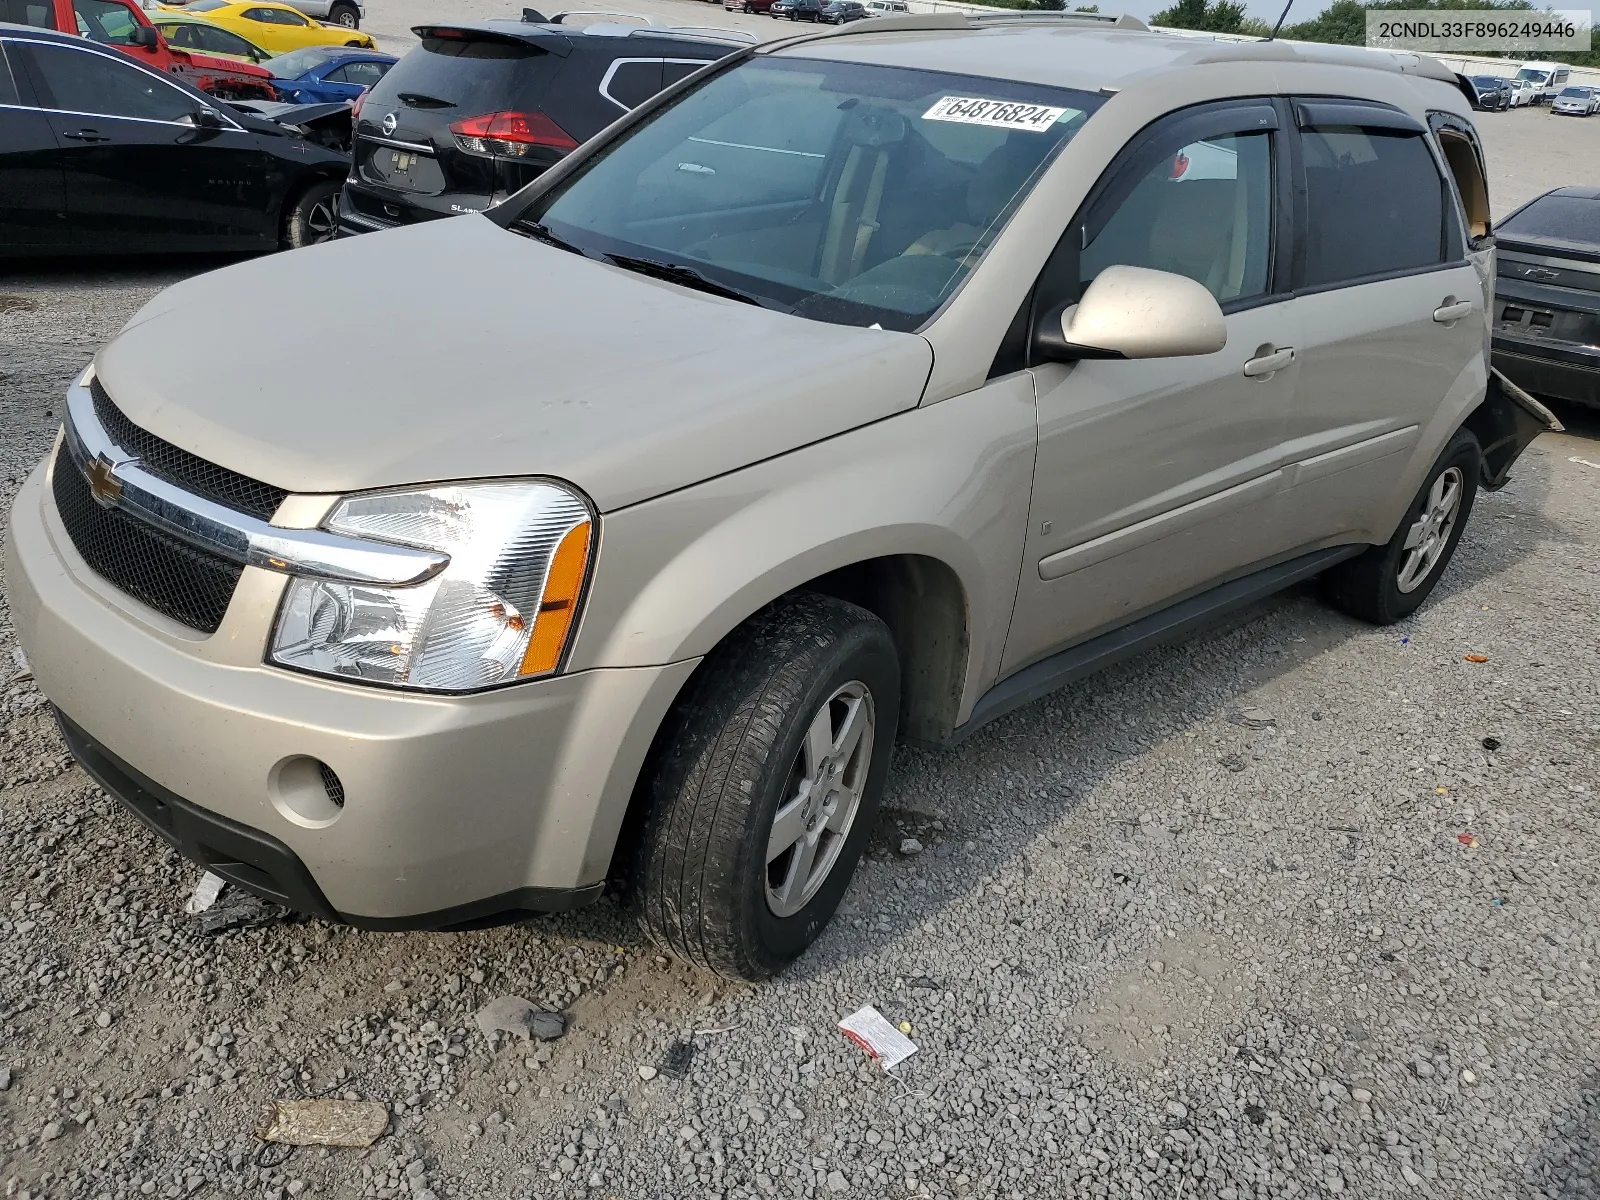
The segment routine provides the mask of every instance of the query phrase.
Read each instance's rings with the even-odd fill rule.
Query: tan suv
[[[1333,603],[1372,622],[1415,610],[1443,573],[1482,480],[1495,487],[1545,420],[1491,379],[1486,318],[1492,265],[1482,164],[1459,81],[1430,60],[1367,51],[1160,36],[1127,19],[889,17],[738,52],[661,93],[496,210],[263,259],[188,280],[153,299],[70,388],[62,438],[16,499],[8,541],[10,602],[32,668],[83,766],[162,837],[228,880],[306,912],[371,928],[450,928],[580,904],[618,883],[660,944],[727,976],[763,978],[802,952],[829,920],[870,837],[895,738],[944,747],[1035,696],[1292,583],[1320,575]],[[264,357],[251,331],[312,291],[346,296],[342,317],[301,330],[293,353]]]

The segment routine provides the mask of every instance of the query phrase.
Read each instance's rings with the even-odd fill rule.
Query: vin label
[[[1366,14],[1366,43],[1367,47],[1427,53],[1470,54],[1488,52],[1523,54],[1557,51],[1581,52],[1590,50],[1593,15],[1587,10],[1494,9],[1424,10],[1369,9]]]

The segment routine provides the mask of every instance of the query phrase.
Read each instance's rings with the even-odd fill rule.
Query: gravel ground
[[[300,921],[202,934],[182,905],[200,875],[125,816],[70,762],[30,681],[13,678],[0,698],[0,1175],[7,1197],[701,1197],[1101,1196],[1240,1199],[1267,1196],[1588,1197],[1600,1196],[1600,1006],[1594,933],[1600,911],[1600,711],[1594,613],[1600,594],[1600,422],[1570,413],[1575,433],[1540,438],[1505,491],[1481,499],[1448,576],[1416,619],[1377,631],[1321,608],[1308,590],[1275,599],[1200,641],[1150,654],[996,724],[954,753],[898,752],[879,838],[831,932],[788,976],[758,989],[720,984],[655,954],[611,905],[496,931],[380,936]],[[138,305],[177,275],[103,263],[95,272],[45,267],[0,280],[0,477],[8,497],[53,437],[62,384]],[[368,1150],[267,1147],[254,1134],[270,1100],[328,1095],[390,1105],[390,1131]],[[490,1045],[471,1018],[487,1001],[510,993],[569,1014],[560,1041]],[[868,1002],[909,1027],[920,1051],[887,1078],[833,1027]],[[1552,124],[1543,112],[1484,121],[1498,196],[1525,185],[1502,176]],[[1562,122],[1558,139],[1600,136],[1600,123]],[[0,663],[10,665],[14,637],[0,608]],[[1529,192],[1569,180],[1527,168]]]

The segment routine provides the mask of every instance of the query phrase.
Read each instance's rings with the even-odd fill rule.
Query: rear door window
[[[1445,261],[1446,234],[1443,183],[1424,136],[1399,130],[1366,128],[1354,125],[1308,128],[1301,131],[1307,211],[1303,225],[1305,256],[1299,287],[1313,288],[1434,265]]]

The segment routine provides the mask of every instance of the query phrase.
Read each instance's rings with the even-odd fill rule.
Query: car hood
[[[177,283],[147,304],[95,359],[100,383],[131,421],[198,456],[293,492],[330,493],[441,480],[530,475],[558,476],[582,487],[602,511],[634,503],[916,407],[932,368],[932,346],[921,336],[807,320],[656,281],[509,233],[473,214],[265,257]]]

